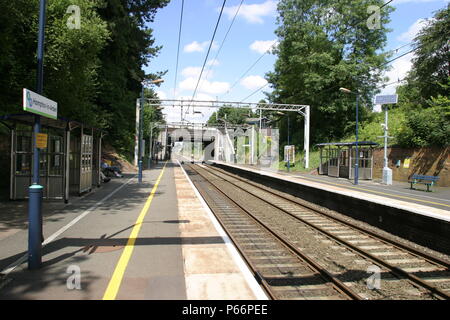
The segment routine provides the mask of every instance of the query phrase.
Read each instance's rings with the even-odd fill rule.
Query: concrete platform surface
[[[3,205],[0,217],[0,299],[153,299],[162,300],[205,299],[265,299],[264,294],[227,238],[182,170],[176,162],[166,162],[144,172],[143,184],[139,184],[135,175],[127,175],[121,179],[114,179],[94,192],[67,205],[57,202],[44,204],[44,228],[43,265],[41,269],[34,271],[27,270],[27,220],[26,203],[8,203]],[[17,209],[9,211],[6,207],[15,205]]]
[[[382,185],[381,183],[360,180],[358,185],[354,185],[353,182],[347,179],[339,179],[326,176],[319,176],[306,174],[292,173],[265,169],[261,169],[256,166],[226,163],[221,161],[210,161],[213,163],[244,169],[263,175],[271,176],[297,183],[314,187],[345,195],[378,203],[402,209],[416,213],[447,221],[450,221],[450,188],[436,188],[434,192],[428,192],[421,190],[413,190],[409,189],[409,184],[396,182],[393,186]]]

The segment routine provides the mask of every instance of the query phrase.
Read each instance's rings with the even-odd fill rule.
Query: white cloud
[[[255,90],[267,84],[267,80],[260,76],[249,76],[241,80],[241,85],[250,90]]]
[[[424,3],[429,2],[444,1],[442,0],[396,0],[398,1],[394,1],[391,5],[395,6],[395,5],[407,3]],[[387,2],[387,0],[384,1]],[[443,0],[445,1],[447,0]]]
[[[278,45],[278,41],[276,40],[270,40],[266,41],[255,41],[250,45],[250,49],[259,53],[262,54],[269,50],[270,49],[274,48]]]
[[[208,47],[210,43],[210,41],[201,42],[201,43],[197,41],[193,41],[193,42],[186,45],[185,44],[184,51],[184,52],[188,53],[197,52],[204,52]],[[214,41],[212,45],[212,49],[215,50],[219,47],[218,46],[216,42]]]
[[[200,75],[201,71],[201,67],[187,67],[183,69],[181,73],[182,74],[184,78],[198,78]],[[202,78],[205,78],[210,79],[213,75],[213,71],[211,70],[210,69],[208,73],[206,70],[206,67],[202,75]]]
[[[216,59],[212,59],[208,61],[207,64],[209,66],[216,66],[220,65],[219,61]]]
[[[427,20],[425,19],[418,19],[415,23],[410,26],[408,30],[397,37],[397,40],[400,41],[405,42],[409,42],[413,41],[416,36],[423,27],[427,25]]]
[[[157,90],[159,91],[156,91],[157,95],[158,95],[159,99],[164,100],[168,99],[167,98],[167,94],[163,91],[161,90]]]
[[[386,83],[392,83],[399,80],[403,80],[411,69],[412,65],[412,60],[414,57],[414,53],[410,53],[394,61],[391,66],[392,66],[391,70],[384,74],[390,79]],[[396,88],[405,82],[399,82],[401,83],[396,83],[381,89],[381,94],[395,94]]]
[[[247,22],[252,23],[260,23],[260,24],[264,22],[262,18],[267,16],[271,16],[275,15],[277,7],[277,1],[273,0],[268,0],[263,3],[257,4],[243,4],[239,11],[238,16],[243,17]],[[224,13],[227,14],[230,19],[232,19],[236,13],[238,6],[233,6],[224,8]]]
[[[196,52],[203,52],[204,50],[204,48],[202,44],[196,41],[193,42],[189,44],[184,47],[184,52],[189,52],[187,53]]]
[[[199,77],[201,71],[201,67],[187,67],[182,70],[182,74],[185,78],[194,77]]]
[[[198,87],[198,91],[203,93],[215,95],[222,94],[228,91],[231,85],[227,82],[221,82],[215,81],[211,82],[207,80],[202,80]],[[194,91],[198,80],[199,78],[190,77],[179,83],[180,89]]]

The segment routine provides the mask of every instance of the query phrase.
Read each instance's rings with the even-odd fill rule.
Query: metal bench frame
[[[439,179],[439,177],[437,176],[432,176],[418,175],[414,174],[409,182],[411,185],[411,189],[414,189],[413,186],[418,183],[423,184],[427,186],[427,192],[431,192],[430,189],[430,185],[431,187],[436,184]]]

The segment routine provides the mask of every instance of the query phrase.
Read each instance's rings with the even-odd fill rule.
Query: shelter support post
[[[304,145],[305,155],[304,162],[305,168],[309,168],[309,154],[310,134],[310,106],[306,106],[305,109],[305,118],[304,137]]]
[[[16,171],[15,166],[15,162],[14,160],[16,156],[15,155],[15,149],[16,151],[15,144],[15,129],[11,129],[11,147],[10,166],[10,197],[11,201],[16,199],[14,189],[15,191],[15,184],[16,184],[14,172]]]
[[[98,175],[97,182],[97,186],[100,187],[102,181],[101,179],[101,175],[102,151],[102,141],[103,135],[100,131],[99,135],[98,148],[97,153],[98,151],[97,166],[98,169],[97,174]]]
[[[66,131],[65,138],[66,142],[65,147],[65,172],[64,183],[65,187],[64,198],[65,203],[68,203],[69,199],[70,185],[70,143],[71,133],[70,128],[67,128]]]

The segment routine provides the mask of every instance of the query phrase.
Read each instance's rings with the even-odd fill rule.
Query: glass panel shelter
[[[75,194],[79,195],[92,190],[93,186],[100,186],[100,168],[102,141],[103,135],[101,131],[87,126],[79,122],[62,118],[52,119],[41,117],[41,133],[47,133],[47,148],[40,150],[40,183],[44,188],[44,199],[61,199],[68,203],[70,195]],[[34,116],[30,114],[0,115],[0,122],[10,129],[10,200],[24,199],[28,198],[28,188],[31,184],[33,163],[33,145],[34,137],[33,128]]]
[[[345,142],[341,143],[323,143],[315,145],[320,149],[320,159],[319,174],[342,178],[354,179],[355,165],[356,142]],[[379,144],[371,141],[358,142],[358,165],[359,179],[372,180],[373,166],[373,149]]]

